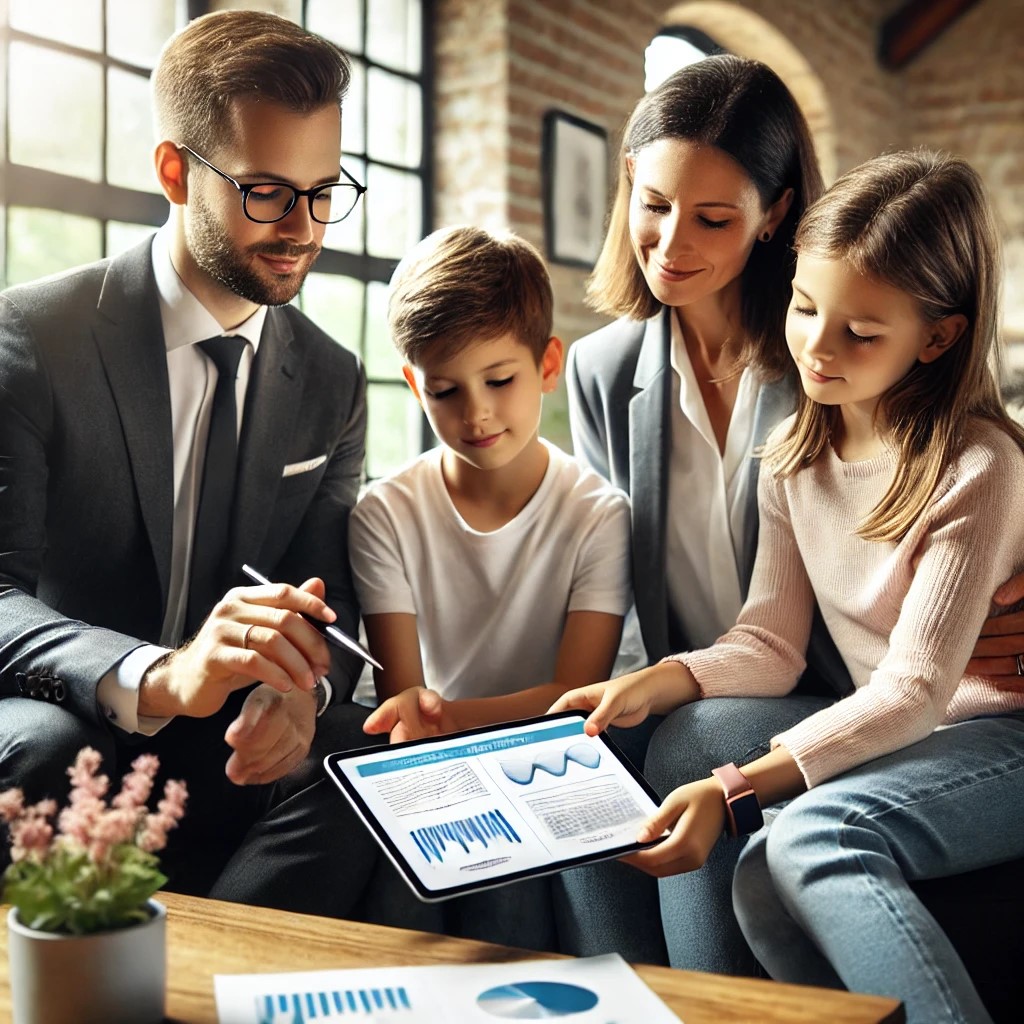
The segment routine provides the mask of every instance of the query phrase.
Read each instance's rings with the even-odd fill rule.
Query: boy
[[[630,593],[628,498],[538,435],[542,397],[555,389],[562,363],[562,343],[552,335],[552,290],[542,259],[533,247],[513,234],[497,235],[469,226],[436,231],[414,247],[395,272],[389,306],[391,335],[404,360],[404,374],[441,443],[390,478],[372,484],[353,512],[350,527],[350,555],[369,643],[384,667],[374,675],[380,705],[363,726],[367,733],[389,733],[392,741],[543,714],[555,698],[573,686],[606,678],[613,664]]]

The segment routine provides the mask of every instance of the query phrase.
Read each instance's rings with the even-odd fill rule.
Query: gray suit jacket
[[[574,343],[568,352],[567,377],[571,431],[576,455],[630,496],[632,507],[632,549],[636,612],[648,656],[651,662],[691,646],[679,621],[672,614],[668,598],[666,574],[667,457],[671,441],[670,414],[671,378],[671,309],[667,308],[646,322],[621,319]],[[755,444],[762,445],[773,428],[795,408],[797,383],[793,377],[762,386],[754,416]],[[816,620],[807,660],[836,692],[845,693],[852,687],[847,672],[820,619]],[[749,585],[757,547],[758,519],[756,505],[747,517],[747,534],[742,538],[740,566],[743,591]],[[760,461],[752,458],[748,470],[755,484]]]
[[[111,667],[143,642],[158,643],[168,594],[171,560],[173,483],[170,399],[159,306],[148,240],[122,256],[9,290],[0,297],[0,697],[29,696],[61,704],[83,718],[97,720],[96,683]],[[323,577],[341,628],[355,630],[359,614],[347,560],[347,518],[359,487],[365,444],[365,378],[360,362],[291,306],[269,310],[250,381],[240,441],[238,486],[227,566],[251,562],[272,577],[296,583],[314,574]],[[338,654],[331,678],[342,692],[355,676],[355,662]],[[284,466],[322,456],[327,460],[312,471],[283,478]],[[242,575],[225,573],[224,589],[245,581]]]

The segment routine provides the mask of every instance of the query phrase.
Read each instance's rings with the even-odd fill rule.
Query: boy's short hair
[[[494,233],[474,226],[454,226],[437,230],[415,245],[401,262],[392,277],[388,316],[392,340],[407,364],[420,367],[427,354],[446,360],[471,344],[492,340],[507,334],[529,347],[538,366],[552,334],[553,298],[550,280],[543,260],[536,248],[511,232]]]
[[[250,10],[227,10],[200,16],[175,35],[164,46],[152,77],[153,103],[157,141],[166,139],[208,153],[215,145],[231,142],[233,101],[251,98],[278,103],[299,114],[313,113],[330,104],[341,105],[352,75],[347,55],[333,43],[278,15]]]

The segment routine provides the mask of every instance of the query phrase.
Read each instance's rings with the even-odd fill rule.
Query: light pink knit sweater
[[[995,589],[1024,566],[1024,454],[1006,434],[986,422],[973,425],[963,452],[942,479],[924,513],[900,543],[869,542],[855,536],[856,527],[884,495],[897,464],[894,451],[864,462],[843,463],[831,449],[811,466],[782,481],[762,469],[759,486],[760,534],[749,595],[735,626],[708,649],[672,656],[691,668],[704,697],[785,695],[802,673],[815,599],[857,689],[850,695],[772,739],[791,753],[810,787],[869,760],[921,740],[938,727],[975,716],[1024,709],[1024,693],[1002,692],[981,678],[963,674]],[[792,417],[776,429],[789,430]]]

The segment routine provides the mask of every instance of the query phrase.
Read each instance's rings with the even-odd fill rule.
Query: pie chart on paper
[[[555,982],[536,981],[497,986],[485,991],[477,997],[477,1005],[485,1012],[495,1017],[513,1020],[535,1020],[561,1018],[588,1011],[597,1005],[599,998],[595,992],[580,986]]]

